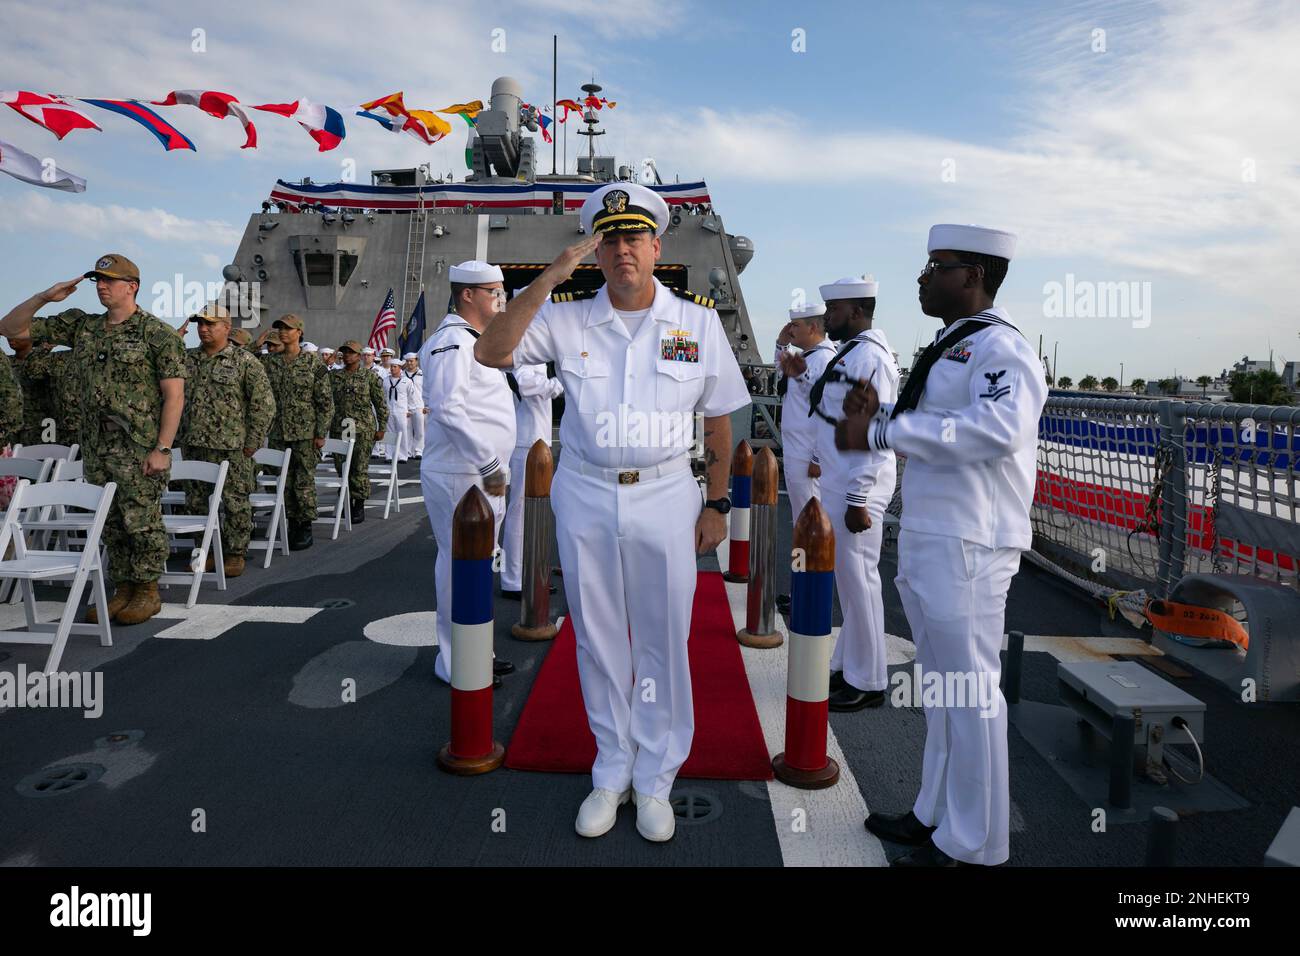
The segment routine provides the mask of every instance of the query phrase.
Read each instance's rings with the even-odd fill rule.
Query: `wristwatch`
[[[727,497],[723,497],[718,499],[705,500],[704,507],[713,509],[724,515],[730,512],[732,505],[731,500]]]
[[[172,454],[172,448],[165,446],[157,446],[155,451],[168,455]]]

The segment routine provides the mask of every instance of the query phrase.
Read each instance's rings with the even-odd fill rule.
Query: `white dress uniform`
[[[784,477],[791,508],[792,520],[796,521],[808,501],[815,497],[821,498],[820,479],[808,476],[810,464],[820,464],[816,440],[819,429],[817,419],[809,417],[809,392],[835,351],[830,343],[824,340],[802,353],[807,367],[804,373],[786,381],[786,391],[782,403],[781,430]],[[814,310],[791,310],[790,315],[792,319],[825,312],[819,307]],[[776,361],[779,367],[780,349]]]
[[[534,443],[540,439],[549,446],[552,442],[553,415],[552,400],[564,392],[560,379],[547,377],[545,364],[518,367],[512,371],[518,390],[516,401],[516,445],[510,461],[511,484],[502,538],[502,552],[501,589],[508,591],[521,591],[523,539],[523,521],[525,490],[524,480],[527,457]]]
[[[1005,310],[995,307],[940,331],[935,341],[969,323],[971,330],[934,361],[917,407],[888,419],[889,407],[869,427],[872,448],[893,448],[906,457],[897,583],[923,672],[973,674],[991,686],[997,714],[982,713],[978,702],[926,709],[927,729],[922,784],[912,812],[922,824],[937,827],[932,842],[949,857],[970,863],[996,865],[1009,859],[1009,789],[1006,708],[999,687],[1006,594],[1023,552],[1033,545],[1029,514],[1035,487],[1038,422],[1048,394],[1043,367],[1033,348],[1011,323]],[[1011,258],[1015,236],[978,227],[935,226],[928,248],[971,251]],[[980,330],[973,322],[991,323]]]
[[[515,403],[502,371],[477,363],[472,350],[479,333],[460,317],[449,313],[423,346],[419,360],[425,374],[423,402],[431,409],[426,436],[426,451],[420,465],[421,488],[437,544],[435,576],[439,654],[434,663],[437,676],[450,684],[451,667],[451,573],[453,512],[466,492],[494,472],[505,469],[515,442]],[[498,529],[505,513],[505,497],[487,494]]]
[[[575,627],[582,693],[598,752],[592,772],[594,787],[620,793],[632,785],[639,794],[666,800],[693,740],[694,720],[687,642],[696,578],[694,531],[703,502],[688,461],[695,413],[722,417],[751,401],[717,312],[675,295],[656,279],[653,305],[632,334],[614,311],[605,288],[580,301],[550,301],[539,310],[513,354],[514,367],[554,361],[567,398],[559,436],[563,450],[551,492],[568,607]]]
[[[836,553],[835,584],[844,619],[831,659],[831,671],[841,671],[846,682],[860,691],[876,691],[888,688],[887,654],[882,586],[879,570],[885,512],[896,487],[896,458],[891,451],[840,451],[835,446],[833,425],[814,414],[818,429],[816,443],[821,458],[823,502],[834,528]],[[871,381],[884,401],[895,400],[900,375],[884,332],[872,327],[841,344],[828,364],[856,381]],[[877,283],[869,280],[843,280],[820,288],[824,299],[876,297]],[[851,386],[843,382],[827,381],[819,409],[832,418],[842,417],[843,401]],[[845,518],[848,507],[867,507],[872,527],[857,534],[848,530]]]
[[[409,434],[409,452],[413,455],[422,455],[425,437],[426,415],[424,411],[425,406],[423,396],[424,373],[422,369],[418,367],[414,373],[404,369],[403,375],[414,385],[414,390],[418,400],[408,423],[410,427]],[[410,357],[418,357],[413,353],[409,353]]]
[[[401,436],[401,453],[399,461],[404,462],[409,457],[411,450],[410,424],[412,415],[422,408],[423,399],[405,373],[394,379],[390,373],[381,380],[389,411],[386,438]],[[390,457],[387,444],[383,456],[387,461]]]

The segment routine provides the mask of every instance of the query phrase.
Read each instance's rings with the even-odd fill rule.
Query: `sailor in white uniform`
[[[409,445],[410,454],[418,461],[422,458],[425,435],[425,426],[429,408],[424,404],[423,395],[424,374],[419,365],[417,352],[410,352],[403,355],[404,374],[412,382],[419,403],[413,410],[410,418]]]
[[[498,530],[503,519],[509,478],[508,461],[515,444],[515,403],[502,371],[480,364],[474,357],[475,340],[499,317],[506,296],[501,268],[473,259],[448,270],[456,312],[447,315],[421,349],[420,362],[425,371],[423,404],[431,409],[425,438],[428,451],[420,463],[421,488],[437,544],[435,576],[439,654],[434,663],[437,676],[450,684],[452,658],[451,595],[452,521],[454,510],[470,487],[481,487],[493,509]],[[494,660],[494,687],[499,685],[499,676],[514,670],[507,661]]]
[[[835,447],[835,428],[852,381],[872,383],[880,395],[896,398],[899,373],[883,330],[873,327],[878,283],[870,277],[856,277],[821,286],[819,291],[827,306],[824,319],[827,335],[839,346],[809,390],[809,404],[817,429],[815,442],[822,465],[822,502],[833,524],[836,551],[835,584],[844,620],[832,655],[829,710],[847,712],[883,705],[888,681],[883,595],[879,567],[885,512],[896,487],[896,461],[891,451],[841,451]]]
[[[999,683],[1006,596],[1023,551],[1031,547],[1030,509],[1035,489],[1038,422],[1048,393],[1043,368],[1033,348],[994,300],[1016,246],[1014,234],[978,226],[936,225],[929,232],[927,265],[919,278],[921,311],[945,322],[932,344],[920,355],[896,404],[885,402],[872,388],[854,389],[844,404],[849,417],[837,429],[837,444],[851,448],[892,449],[906,456],[897,584],[923,671],[944,674],[944,689],[976,684],[983,703],[963,693],[925,710],[927,729],[920,793],[907,814],[872,813],[866,827],[881,838],[918,847],[894,865],[1003,864],[1009,857],[1009,797],[1007,718]]]
[[[781,429],[784,477],[791,507],[792,519],[796,520],[809,500],[820,495],[820,464],[815,442],[819,424],[810,414],[808,398],[812,384],[816,382],[835,350],[827,340],[824,325],[825,305],[815,304],[791,310],[783,335],[789,339],[789,347],[778,344],[775,362],[781,371],[777,387],[782,400]],[[802,371],[795,375],[788,374],[785,369],[795,356],[802,356]]]
[[[423,404],[423,397],[418,394],[412,381],[405,376],[403,366],[394,358],[388,358],[388,374],[383,381],[383,389],[389,412],[387,431],[400,445],[399,463],[408,460],[410,450],[410,422]],[[384,444],[384,460],[391,460],[390,448],[398,448],[398,443],[391,446]]]
[[[649,841],[670,840],[676,823],[668,799],[675,777],[691,748],[694,720],[687,642],[696,578],[696,554],[712,552],[725,536],[726,493],[732,446],[729,415],[750,400],[730,343],[710,300],[663,286],[652,274],[670,214],[659,194],[638,184],[618,182],[596,189],[581,207],[582,226],[591,236],[568,248],[511,302],[504,317],[494,322],[475,346],[480,361],[502,368],[554,361],[565,390],[560,459],[551,492],[567,601],[575,628],[583,699],[599,751],[592,772],[594,789],[580,808],[575,827],[582,836],[597,837],[614,826],[618,806],[635,793],[638,832]],[[592,251],[606,282],[595,294],[552,293]],[[705,503],[689,470],[694,414],[701,413],[709,489]]]
[[[386,376],[388,370],[375,363],[375,350],[369,346],[365,346],[362,351],[362,367],[381,378]]]
[[[525,494],[524,479],[528,453],[537,440],[544,440],[549,447],[552,439],[553,400],[563,393],[563,387],[558,378],[548,377],[546,365],[524,365],[506,374],[516,401],[516,445],[510,461],[511,482],[502,541],[501,587],[503,596],[512,599],[521,599],[523,536],[523,519]]]

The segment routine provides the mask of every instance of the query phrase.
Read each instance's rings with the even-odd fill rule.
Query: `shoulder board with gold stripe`
[[[706,296],[700,295],[683,289],[673,290],[677,296],[701,306],[705,308],[711,309],[715,307],[715,300]]]
[[[594,298],[599,290],[581,290],[572,292],[560,292],[554,293],[551,297],[551,301],[556,303],[565,302],[574,302]]]

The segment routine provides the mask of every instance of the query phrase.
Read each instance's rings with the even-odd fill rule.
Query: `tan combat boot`
[[[132,625],[141,623],[156,615],[161,609],[161,602],[157,582],[136,584],[134,592],[129,602],[113,619],[118,623],[124,625]]]
[[[115,590],[108,600],[107,605],[107,610],[110,620],[115,619],[117,614],[122,611],[131,600],[135,587],[134,583],[124,582],[116,586]],[[86,622],[92,624],[98,624],[97,607],[92,603],[86,615]]]
[[[231,555],[224,558],[223,564],[225,577],[230,578],[239,577],[244,573],[245,567],[245,557],[242,555]]]

